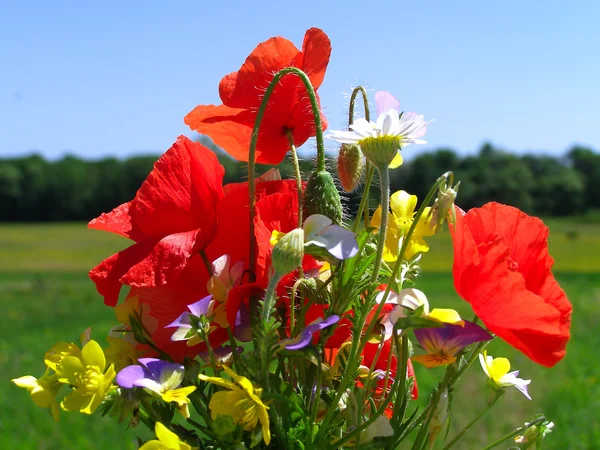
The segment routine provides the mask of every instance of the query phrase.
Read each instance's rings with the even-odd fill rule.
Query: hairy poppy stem
[[[362,86],[357,86],[352,92],[350,99],[348,124],[350,125],[353,124],[354,118],[354,110],[355,106],[356,98],[359,92],[362,94],[365,116],[366,121],[370,121],[370,110],[368,102],[368,97],[365,88]]]
[[[293,74],[299,77],[302,81],[305,87],[310,100],[314,119],[315,129],[315,135],[317,143],[317,167],[319,171],[325,171],[325,151],[322,125],[319,107],[315,90],[307,74],[298,68],[290,67],[281,70],[276,74],[264,93],[263,99],[257,112],[253,130],[251,136],[248,163],[248,179],[250,207],[249,216],[250,245],[249,258],[250,282],[255,281],[256,251],[256,238],[254,232],[254,220],[256,212],[255,183],[256,149],[258,138],[260,125],[265,114],[269,99],[280,80],[286,75]]]
[[[389,169],[386,167],[380,169],[381,203],[381,220],[379,230],[377,253],[376,255],[375,264],[371,279],[372,282],[376,281],[379,274],[380,267],[382,262],[386,236],[389,211],[390,186],[389,179]]]
[[[298,194],[298,220],[297,227],[302,229],[303,219],[302,215],[303,209],[303,205],[302,204],[303,198],[302,181],[296,147],[293,140],[293,137],[290,131],[288,129],[287,135],[291,151],[293,164],[294,168]]]
[[[369,209],[368,205],[369,193],[375,169],[367,159],[366,164],[366,178],[365,185],[358,212],[353,226],[352,231],[356,232],[364,210],[365,220],[365,228],[367,228],[369,223]],[[354,113],[356,100],[358,93],[362,94],[364,110],[365,120],[370,121],[370,110],[368,102],[368,97],[365,88],[361,86],[357,86],[352,92],[350,99],[348,123],[349,126],[353,124],[354,120]]]

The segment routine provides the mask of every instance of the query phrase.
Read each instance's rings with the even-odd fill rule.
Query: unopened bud
[[[449,212],[453,209],[454,201],[457,195],[460,183],[459,181],[454,187],[453,185],[445,183],[439,187],[438,195],[430,212],[431,216],[430,226],[437,232],[441,227],[448,216]]]
[[[342,222],[342,208],[340,196],[333,179],[329,173],[324,171],[317,171],[312,173],[307,182],[305,190],[303,202],[304,210],[304,217],[308,217],[314,214],[321,214],[332,220],[335,224],[340,225]]]
[[[274,271],[278,274],[283,275],[291,272],[302,264],[302,260],[304,255],[304,230],[301,228],[297,228],[285,234],[273,247],[271,260]]]
[[[551,432],[554,426],[553,422],[544,421],[540,424],[531,426],[525,430],[524,434],[519,436],[515,437],[515,442],[517,446],[520,450],[524,450],[532,448],[538,448],[538,444],[541,448],[541,442],[546,435]]]
[[[342,144],[339,152],[337,164],[339,178],[343,189],[347,192],[351,192],[355,190],[359,183],[361,178],[364,165],[363,158],[359,145],[347,144]]]

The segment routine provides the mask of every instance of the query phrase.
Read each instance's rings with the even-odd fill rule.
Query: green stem
[[[367,174],[365,186],[358,213],[351,231],[356,232],[364,209],[365,211],[365,229],[368,227],[368,222],[369,210],[367,205],[366,211],[365,208],[365,203],[368,204],[369,191],[374,172],[374,168],[367,160],[366,167],[366,174]],[[349,126],[353,124],[356,99],[359,92],[362,94],[363,101],[365,120],[370,121],[370,110],[368,102],[368,97],[365,88],[361,86],[357,86],[351,93],[350,101],[348,122]]]
[[[366,215],[365,218],[366,219],[365,228],[369,227],[368,226],[368,210],[369,192],[370,188],[373,178],[375,170],[374,166],[367,162],[366,177],[365,186],[359,207],[352,229],[352,231],[356,233],[362,217],[364,211]]]
[[[281,79],[286,75],[293,74],[299,77],[302,81],[307,91],[308,96],[310,100],[314,120],[317,145],[317,166],[319,171],[325,171],[325,150],[322,125],[320,111],[315,90],[308,76],[300,69],[294,67],[290,67],[281,70],[276,74],[264,93],[264,96],[256,115],[254,126],[250,142],[248,162],[248,181],[250,205],[249,220],[250,242],[249,259],[250,281],[255,281],[256,251],[256,238],[254,234],[254,218],[256,213],[255,180],[256,150],[260,125],[265,114],[269,99]]]
[[[443,380],[439,384],[437,389],[428,406],[428,412],[412,447],[413,450],[419,450],[423,447],[425,438],[427,434],[431,420],[436,410],[442,394],[447,387],[454,371],[454,366],[450,365],[446,370]]]
[[[478,343],[476,347],[475,347],[467,360],[466,364],[461,367],[452,377],[450,381],[450,386],[454,385],[460,378],[464,373],[474,362],[478,357],[478,356],[487,346],[492,341],[483,341]]]
[[[265,388],[268,389],[269,385],[269,348],[266,347],[264,341],[265,337],[268,333],[267,327],[269,326],[270,313],[274,306],[276,286],[283,276],[275,273],[272,277],[269,283],[262,306],[261,317],[262,336],[260,336],[261,342],[256,342],[256,346],[259,350],[260,355],[261,371],[265,381]]]
[[[403,241],[402,247],[391,275],[390,279],[394,280],[399,272],[404,255],[409,242],[413,234],[417,224],[427,205],[431,202],[441,183],[445,182],[447,178],[453,176],[451,172],[447,172],[438,179],[429,192],[419,208],[409,229]],[[350,380],[352,370],[348,370],[342,379],[339,389],[323,420],[320,430],[315,439],[318,442],[325,430],[335,410],[334,403],[339,401],[342,392],[344,392]],[[375,325],[375,321],[371,321],[363,338],[358,346],[354,340],[352,345],[349,361],[353,361],[362,352]],[[388,283],[382,299],[373,317],[379,317],[390,292],[392,283]],[[439,395],[434,403],[433,408],[439,400]],[[382,223],[384,223],[384,218],[382,213]],[[431,416],[428,416],[427,425],[429,420]],[[447,376],[451,375],[447,371]],[[421,447],[412,447],[416,449]],[[428,407],[432,407],[431,403]]]
[[[431,201],[436,193],[440,185],[448,179],[453,179],[453,172],[447,172],[439,177],[430,190],[417,211],[413,219],[412,223],[403,239],[402,246],[390,277],[390,280],[395,280],[401,267],[404,256],[417,225],[427,206]],[[393,283],[388,283],[378,310],[375,316],[376,317],[380,314],[384,304],[388,297]]]
[[[404,362],[400,358],[396,368],[396,376],[389,393],[382,401],[379,407],[369,419],[358,426],[350,433],[338,441],[336,441],[334,446],[327,447],[327,450],[336,448],[356,437],[364,430],[381,416],[387,407],[387,406],[394,397],[400,384],[398,374],[402,370],[401,366]],[[398,335],[394,336],[398,348],[405,346],[398,342]],[[405,373],[404,381],[406,381],[406,375]]]
[[[375,172],[375,168],[367,159],[366,163],[366,167],[367,177],[370,173],[370,177],[367,182],[363,193],[365,200],[364,217],[365,229],[369,227],[370,221],[370,210],[369,206],[370,196],[370,190],[374,173]]]
[[[494,405],[500,397],[504,394],[504,390],[498,390],[492,400],[488,403],[487,407],[470,422],[442,449],[447,450],[451,448],[455,443],[459,441],[466,432],[486,414]]]
[[[236,370],[237,373],[243,373],[247,372],[247,370],[237,350],[237,343],[234,335],[230,327],[228,327],[227,330],[229,340]]]
[[[377,253],[376,255],[375,264],[371,279],[372,283],[376,281],[378,276],[383,257],[389,212],[389,199],[390,195],[389,193],[390,189],[389,182],[389,169],[387,168],[380,168],[381,203],[380,201],[381,209],[381,220],[379,230]]]
[[[361,86],[359,86],[353,89],[350,99],[349,112],[349,117],[348,121],[349,125],[353,124],[354,118],[354,110],[355,106],[356,98],[359,92],[362,94],[365,115],[365,119],[370,122],[370,109],[368,103],[368,97],[365,88]]]
[[[401,337],[401,354],[397,356],[402,360],[401,372],[403,381],[401,387],[402,399],[400,402],[396,399],[392,421],[399,425],[403,422],[407,404],[407,393],[406,391],[408,379],[408,365],[409,353],[408,338],[403,334]],[[396,374],[397,378],[400,375]]]
[[[202,332],[202,336],[204,341],[207,348],[207,351],[209,356],[209,360],[215,376],[218,376],[219,372],[217,366],[217,364],[214,357],[214,353],[212,347],[208,338],[207,333]],[[234,349],[232,349],[232,351],[237,351]]]
[[[288,131],[287,135],[291,151],[293,164],[294,168],[298,194],[298,220],[297,227],[302,228],[303,221],[302,218],[303,198],[302,181],[296,147],[293,140],[293,137],[290,131]]]
[[[490,450],[495,447],[507,440],[512,438],[524,432],[529,428],[542,422],[546,421],[546,416],[541,416],[532,422],[519,428],[513,432],[504,436],[501,438],[485,446],[482,450]]]

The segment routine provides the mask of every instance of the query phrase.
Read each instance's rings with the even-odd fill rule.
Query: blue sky
[[[194,135],[183,123],[183,116],[198,104],[220,103],[217,88],[221,76],[238,69],[255,45],[272,36],[281,35],[301,46],[305,29],[317,25],[329,34],[333,50],[327,76],[319,92],[332,128],[344,127],[346,95],[355,84],[364,83],[369,90],[388,90],[400,99],[402,108],[435,119],[426,137],[429,143],[416,151],[448,146],[465,153],[475,151],[485,139],[512,151],[546,150],[558,155],[575,143],[600,147],[600,95],[598,46],[600,42],[600,1],[454,1],[389,2],[327,1],[150,1],[2,1],[0,10],[0,156],[27,154],[35,150],[52,159],[69,152],[91,158],[166,151],[179,134]]]

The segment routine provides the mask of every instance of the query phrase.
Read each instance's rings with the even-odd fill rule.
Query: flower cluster
[[[59,342],[45,355],[46,371],[39,379],[29,375],[12,381],[28,390],[37,406],[49,408],[58,420],[59,410],[112,413],[133,426],[143,422],[157,437],[140,448],[190,449],[195,448],[398,448],[414,429],[413,449],[429,448],[447,423],[454,390],[463,373],[479,358],[483,371],[481,384],[495,394],[489,407],[512,385],[529,398],[528,381],[517,377],[506,358],[488,356],[485,347],[497,336],[539,364],[550,367],[564,357],[569,336],[571,305],[553,277],[547,246],[548,231],[541,221],[509,206],[492,203],[465,212],[453,204],[459,191],[450,172],[441,175],[420,205],[416,196],[402,190],[390,194],[389,171],[402,164],[402,152],[408,144],[422,144],[428,123],[421,114],[401,112],[399,101],[388,92],[376,92],[377,120],[351,117],[349,130],[332,131],[325,137],[343,144],[338,165],[343,183],[355,190],[366,166],[363,199],[358,212],[344,211],[335,184],[325,165],[324,132],[327,126],[316,91],[324,79],[332,47],[324,31],[314,28],[307,31],[301,51],[285,38],[275,37],[258,45],[238,70],[224,77],[218,87],[222,105],[198,105],[183,119],[190,128],[207,135],[235,159],[248,162],[248,181],[223,185],[224,171],[213,151],[181,135],[159,159],[133,199],[90,221],[89,228],[120,234],[133,243],[100,263],[88,273],[106,304],[115,309],[118,324],[110,332],[106,351],[85,335],[81,347]],[[454,246],[454,281],[457,293],[471,305],[476,317],[470,322],[417,289],[420,262],[430,249],[426,239],[443,230],[448,222]],[[275,168],[257,177],[254,163],[278,165],[290,151],[297,164],[296,148],[313,136],[317,143],[316,167],[304,182],[298,168],[295,179],[283,180]],[[418,371],[442,365],[446,372],[422,414],[409,414],[410,402],[419,396]],[[375,170],[379,173],[381,199],[375,211],[369,210],[369,191]],[[445,448],[452,446],[465,433],[463,429]],[[70,388],[59,405],[57,395]]]

